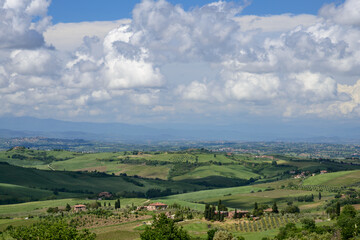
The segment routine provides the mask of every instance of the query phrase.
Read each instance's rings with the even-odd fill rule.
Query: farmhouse
[[[83,211],[86,210],[86,206],[84,205],[75,205],[74,207],[74,211],[77,212]]]
[[[158,203],[153,203],[148,205],[147,207],[146,205],[146,209],[149,211],[153,211],[155,210],[166,209],[167,207],[167,205],[163,203],[157,202]]]
[[[98,194],[98,195],[99,198],[103,198],[108,199],[112,197],[112,194],[108,192],[102,192]]]
[[[215,215],[219,215],[217,214],[224,215],[226,217],[228,217],[229,214],[228,211],[215,211],[215,213],[214,211]]]
[[[321,173],[319,174],[324,174],[329,173],[325,170],[323,170],[319,172]]]
[[[272,208],[268,208],[264,210],[264,213],[272,213],[273,211],[273,209]]]
[[[244,210],[239,210],[241,211],[236,211],[236,215],[237,215],[236,218],[240,218],[245,217],[251,212]],[[227,216],[227,217],[231,219],[234,218],[235,212],[235,211],[230,211]]]

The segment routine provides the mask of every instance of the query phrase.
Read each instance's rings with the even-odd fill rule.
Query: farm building
[[[167,208],[167,205],[166,204],[157,202],[158,203],[154,203],[150,204],[147,206],[146,207],[147,210],[152,211],[156,210],[165,209]]]
[[[214,212],[216,216],[217,215],[220,214],[226,216],[224,217],[228,217],[229,213],[228,211],[222,211],[218,212],[220,211],[216,211]]]
[[[236,211],[237,217],[238,218],[247,217],[245,216],[249,215],[250,212],[249,211],[241,210],[240,211]],[[233,217],[234,219],[235,211],[231,211],[229,212],[227,217],[232,219]]]
[[[77,212],[83,211],[86,210],[86,206],[84,205],[75,205],[74,207],[74,211]]]
[[[273,211],[273,209],[272,208],[268,208],[264,210],[264,213],[272,213]]]
[[[100,198],[104,198],[107,199],[112,197],[112,194],[108,192],[102,192],[98,194],[99,199]]]

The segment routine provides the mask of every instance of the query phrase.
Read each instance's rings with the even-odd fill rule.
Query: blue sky
[[[90,0],[53,0],[49,8],[49,13],[53,18],[53,23],[66,22],[97,21],[108,21],[117,20],[123,18],[131,18],[131,14],[134,7],[140,0]],[[248,14],[253,15],[271,15],[288,13],[297,14],[312,14],[316,15],[318,11],[324,4],[333,3],[341,4],[344,0],[253,0],[250,4],[242,13],[244,15]],[[168,2],[175,4],[181,4],[186,9],[206,4],[212,2],[211,0],[172,0]],[[233,1],[237,3],[241,3],[244,1]]]

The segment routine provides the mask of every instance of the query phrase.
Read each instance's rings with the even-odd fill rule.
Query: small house
[[[236,215],[236,218],[240,218],[248,216],[250,212],[249,211],[241,210],[237,210],[236,213],[237,217]],[[227,217],[231,219],[235,218],[235,211],[230,211],[229,213],[228,211],[228,215]]]
[[[74,208],[75,213],[76,212],[85,211],[86,210],[86,206],[84,205],[75,205]]]
[[[165,209],[167,208],[167,205],[163,203],[157,202],[158,203],[154,203],[150,204],[147,206],[146,207],[147,210],[150,211]]]
[[[264,213],[272,213],[273,211],[273,209],[272,208],[268,208],[264,210]]]
[[[98,194],[98,197],[103,199],[103,198],[107,199],[112,198],[112,194],[108,192],[102,192]]]

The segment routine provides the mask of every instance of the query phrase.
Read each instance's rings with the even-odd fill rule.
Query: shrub
[[[50,239],[55,240],[71,239],[84,240],[93,240],[97,237],[94,233],[90,233],[87,229],[80,231],[76,229],[76,226],[72,226],[62,219],[46,219],[41,221],[30,226],[10,227],[6,230],[12,238],[17,239],[29,239],[46,240]]]

